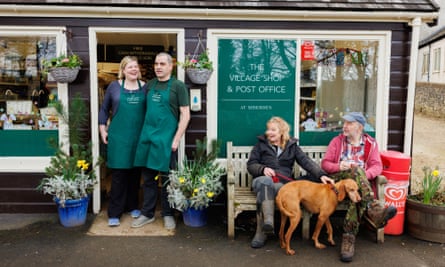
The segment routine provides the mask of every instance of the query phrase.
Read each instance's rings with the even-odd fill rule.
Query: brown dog
[[[294,255],[295,251],[290,248],[290,240],[293,233],[298,225],[302,215],[301,204],[310,212],[314,214],[318,214],[318,220],[312,238],[315,243],[315,247],[321,249],[327,247],[318,241],[318,239],[323,223],[327,226],[328,240],[331,245],[335,245],[333,238],[333,230],[330,222],[329,217],[336,209],[338,203],[344,199],[348,195],[351,201],[355,203],[361,200],[358,190],[358,184],[352,179],[345,179],[338,182],[334,185],[317,183],[304,180],[290,182],[281,187],[276,197],[276,203],[281,213],[281,224],[279,234],[281,248],[285,248],[288,255]],[[290,224],[284,239],[284,230],[287,219],[289,217]]]

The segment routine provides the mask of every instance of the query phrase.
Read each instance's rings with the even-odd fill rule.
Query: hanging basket
[[[80,69],[80,67],[74,68],[62,67],[59,67],[55,68],[51,68],[49,71],[51,75],[54,79],[56,82],[63,83],[69,83],[73,82],[76,78]]]
[[[209,79],[213,71],[214,70],[204,69],[198,69],[188,68],[187,70],[186,68],[186,73],[191,81],[195,84],[206,84]]]

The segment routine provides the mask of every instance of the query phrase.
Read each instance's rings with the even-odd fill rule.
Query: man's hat
[[[358,122],[364,126],[365,126],[366,122],[366,119],[361,112],[351,112],[343,116],[343,119],[350,122]]]

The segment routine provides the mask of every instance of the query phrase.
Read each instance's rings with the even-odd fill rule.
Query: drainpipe
[[[413,126],[414,108],[414,104],[416,84],[416,71],[417,67],[418,51],[420,31],[420,26],[422,25],[422,21],[420,17],[416,17],[411,21],[410,26],[412,26],[412,31],[410,63],[408,83],[407,101],[406,108],[405,131],[404,141],[404,145],[403,154],[411,155],[412,144]]]

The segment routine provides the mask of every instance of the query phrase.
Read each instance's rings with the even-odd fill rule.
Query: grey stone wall
[[[416,114],[420,114],[432,117],[441,118],[445,118],[445,84],[423,83],[416,83],[416,90],[415,103],[414,110]]]

